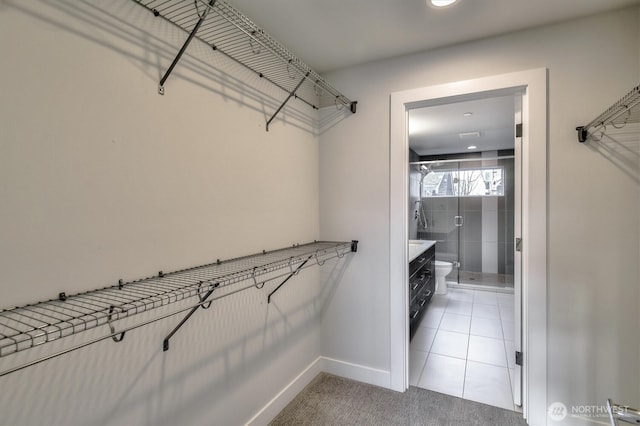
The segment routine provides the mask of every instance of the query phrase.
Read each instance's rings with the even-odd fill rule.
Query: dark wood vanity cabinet
[[[409,310],[410,332],[410,339],[414,335],[425,313],[428,304],[435,291],[435,245],[434,245],[412,260],[409,265]]]

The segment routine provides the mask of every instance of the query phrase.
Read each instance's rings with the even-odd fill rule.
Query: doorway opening
[[[520,223],[521,170],[520,139],[515,126],[521,125],[522,89],[516,88],[513,93],[408,109],[409,179],[409,222],[408,238],[413,247],[418,240],[433,243],[436,294],[426,300],[419,314],[412,313],[409,359],[409,384],[415,386],[514,411],[521,411],[521,371],[515,362],[515,347],[521,348],[521,342],[516,342],[516,328],[521,329],[521,318],[515,316],[515,288],[521,285],[518,254],[515,249],[515,235],[522,235],[514,226]],[[409,287],[415,286],[420,276],[410,265]]]
[[[409,113],[415,109],[522,93],[522,200],[522,220],[519,244],[521,256],[521,293],[514,281],[514,318],[522,317],[521,327],[514,327],[515,340],[514,357],[519,353],[519,362],[522,374],[516,374],[515,383],[521,377],[521,398],[524,416],[530,424],[545,423],[547,410],[546,319],[547,287],[546,238],[547,173],[546,156],[547,122],[547,69],[537,69],[398,92],[391,94],[390,175],[390,338],[391,342],[390,387],[402,392],[409,387],[409,281],[408,248],[410,207],[408,192],[409,184]],[[518,162],[518,151],[514,150],[514,161]]]

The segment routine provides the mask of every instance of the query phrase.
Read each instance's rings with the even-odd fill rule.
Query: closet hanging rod
[[[213,51],[221,53],[242,65],[288,94],[288,97],[269,121],[270,123],[275,116],[292,97],[301,100],[315,109],[333,105],[339,108],[348,107],[352,114],[356,112],[356,101],[352,101],[329,84],[318,74],[244,15],[223,0],[133,0],[152,12],[157,17],[161,17],[185,31],[189,36],[159,84],[159,92],[164,94],[164,83],[194,37],[211,47]]]
[[[155,276],[126,283],[121,280],[117,285],[73,295],[60,294],[57,299],[27,305],[11,309],[0,310],[0,358],[50,342],[102,326],[108,325],[110,332],[106,335],[28,364],[32,365],[109,338],[121,342],[126,332],[179,313],[201,307],[216,300],[254,287],[262,288],[266,282],[287,276],[284,282],[304,268],[323,264],[330,259],[343,257],[347,253],[357,251],[357,241],[345,242],[334,242],[320,241],[251,255],[169,273],[160,272]],[[170,313],[158,313],[153,318],[116,332],[114,325],[117,321],[194,297],[199,298],[199,302]],[[202,296],[206,291],[209,295],[217,290],[216,297],[209,299]],[[164,346],[168,346],[168,339],[175,331],[165,339]]]
[[[620,128],[629,123],[636,123],[640,122],[640,85],[634,88],[622,98],[586,125],[575,127],[578,134],[578,141],[582,143],[586,141],[589,135],[589,130],[593,128],[603,127],[603,132],[607,125],[609,125],[615,128]]]
[[[513,159],[516,157],[513,155],[509,155],[505,156],[488,157],[470,158],[453,159],[439,160],[429,160],[414,162],[410,162],[409,165],[427,165],[432,164],[436,165],[444,163],[472,162],[485,161],[493,161],[507,159]]]

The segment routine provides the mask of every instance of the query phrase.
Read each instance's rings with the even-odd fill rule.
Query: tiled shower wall
[[[514,181],[515,171],[513,158],[505,160],[499,160],[498,163],[504,166],[506,179],[505,192],[504,196],[498,198],[498,273],[510,275],[514,275],[514,242],[515,190]]]
[[[420,199],[419,187],[420,183],[421,175],[417,166],[409,166],[409,206],[408,210],[409,214],[409,240],[418,239],[418,221],[417,216],[419,213],[419,207],[418,202]],[[416,162],[420,161],[420,156],[410,148],[409,153],[409,162]]]
[[[471,272],[481,272],[513,275],[514,227],[514,159],[498,160],[497,164],[505,168],[505,196],[496,197],[453,197],[423,198],[425,212],[429,226],[426,231],[418,228],[418,238],[436,240],[436,255],[439,260],[452,261],[458,259],[461,264],[460,270]],[[465,168],[482,167],[483,162],[473,162],[461,163]],[[463,227],[456,228],[454,218],[457,214],[464,217]],[[456,254],[458,250],[458,231],[460,232],[459,247],[459,255]]]

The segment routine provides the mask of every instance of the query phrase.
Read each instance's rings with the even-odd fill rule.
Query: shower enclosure
[[[448,282],[461,285],[481,285],[508,290],[513,288],[514,258],[514,159],[512,150],[484,152],[480,158],[463,158],[453,159],[441,156],[439,160],[411,161],[414,172],[414,194],[420,194],[413,202],[413,221],[418,239],[436,240],[436,259],[453,263],[454,268],[447,278]]]

